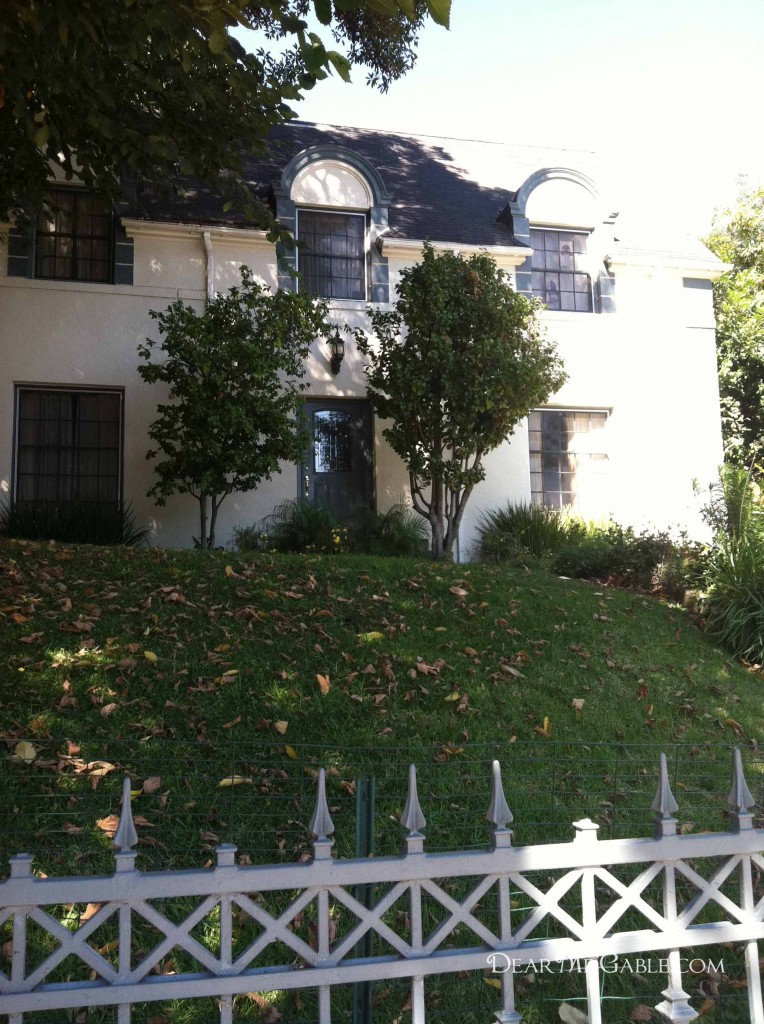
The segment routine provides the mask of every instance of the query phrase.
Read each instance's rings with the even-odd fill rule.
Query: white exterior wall
[[[684,288],[680,269],[624,266],[615,269],[617,314],[545,313],[542,318],[564,361],[570,380],[548,404],[562,408],[608,410],[608,507],[600,510],[625,524],[680,525],[696,535],[700,529],[692,482],[710,483],[722,458],[711,292]],[[147,337],[159,338],[148,311],[163,308],[178,297],[202,310],[207,286],[207,261],[201,228],[143,225],[135,234],[135,283],[133,287],[7,278],[5,252],[0,250],[0,353],[3,369],[0,391],[0,490],[8,496],[12,486],[15,383],[124,387],[124,497],[133,503],[138,521],[152,523],[155,544],[187,547],[198,530],[196,502],[188,496],[174,497],[161,509],[145,496],[153,481],[152,463],[146,461],[147,430],[164,395],[160,386],[147,386],[138,375],[137,346]],[[513,501],[530,500],[527,422],[521,423],[510,440],[486,458],[487,479],[475,488],[462,525],[460,551],[467,558],[474,549],[475,527],[482,512]],[[250,265],[257,279],[275,288],[277,280],[274,249],[260,235],[212,229],[214,288],[221,292],[239,281],[239,265]],[[249,525],[298,492],[297,469],[287,464],[282,473],[253,493],[227,497],[219,514],[218,543],[229,544],[236,526]],[[314,344],[308,366],[309,396],[364,397],[363,359],[350,341],[339,375],[331,375],[325,342]],[[383,424],[375,424],[375,473],[377,506],[383,511],[407,496],[409,476],[381,435]],[[345,301],[332,304],[332,320],[366,327],[365,303]],[[401,268],[417,260],[416,250],[389,258],[391,294]],[[342,190],[335,177],[330,181],[332,202],[342,203]]]

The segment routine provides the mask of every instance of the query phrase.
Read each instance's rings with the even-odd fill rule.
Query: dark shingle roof
[[[497,219],[528,175],[541,167],[561,164],[559,152],[497,143],[398,134],[372,130],[294,122],[275,128],[270,139],[270,156],[249,158],[245,165],[245,176],[256,194],[270,202],[284,167],[293,156],[307,148],[320,145],[342,146],[359,154],[378,171],[390,195],[389,219],[392,237],[451,242],[468,245],[517,245],[509,217]],[[139,215],[148,219],[243,226],[242,216],[234,211],[223,213],[223,200],[209,189],[186,181],[187,198],[164,200],[144,195]]]

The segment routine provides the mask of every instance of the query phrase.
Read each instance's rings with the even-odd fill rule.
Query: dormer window
[[[297,213],[297,235],[300,244],[297,253],[297,269],[301,275],[299,288],[315,296],[333,299],[365,300],[367,296],[366,216],[362,214],[299,209]]]
[[[531,229],[530,239],[533,250],[532,261],[532,293],[543,301],[550,310],[584,312],[593,312],[591,280],[586,265],[587,233],[544,229]]]

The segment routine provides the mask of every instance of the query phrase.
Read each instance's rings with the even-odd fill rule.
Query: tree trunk
[[[432,558],[437,561],[444,558],[444,488],[442,479],[433,478],[431,488],[431,495],[429,513],[429,518],[432,533],[431,550]]]
[[[198,499],[200,507],[200,530],[199,545],[200,549],[204,550],[208,548],[207,537],[208,505],[208,494],[201,492]]]
[[[218,500],[214,494],[212,497],[211,512],[208,542],[207,546],[209,550],[214,550],[215,546],[215,536],[217,516],[222,499]]]

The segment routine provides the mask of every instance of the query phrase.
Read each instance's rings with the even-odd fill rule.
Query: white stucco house
[[[637,525],[698,527],[693,481],[711,482],[722,459],[711,287],[725,266],[693,239],[620,237],[612,195],[601,195],[590,155],[517,146],[395,134],[296,122],[275,132],[272,158],[252,160],[247,172],[255,188],[303,245],[279,254],[263,232],[249,227],[217,197],[188,182],[185,197],[163,202],[135,187],[133,200],[113,213],[76,185],[55,184],[58,213],[23,233],[8,225],[0,232],[0,490],[5,497],[34,504],[71,501],[132,502],[140,522],[151,522],[154,544],[188,547],[196,529],[197,503],[181,496],[159,509],[145,496],[153,478],[146,431],[164,394],[138,377],[137,344],[157,334],[149,313],[179,298],[200,309],[209,296],[238,282],[241,263],[270,287],[303,288],[329,298],[335,323],[364,326],[367,306],[393,301],[400,269],[418,260],[425,238],[439,249],[490,253],[521,291],[541,297],[549,308],[542,315],[570,378],[544,409],[535,410],[488,460],[486,480],[475,489],[462,526],[459,554],[469,557],[480,512],[514,500],[577,505],[585,514]],[[300,495],[337,504],[360,497],[383,510],[407,497],[408,478],[404,466],[387,445],[365,397],[362,357],[349,342],[338,373],[332,372],[326,339],[317,339],[310,354],[306,406],[315,439],[300,466],[286,465],[279,476],[253,493],[230,496],[221,508],[217,540],[228,542],[236,526],[254,523],[282,500]]]

